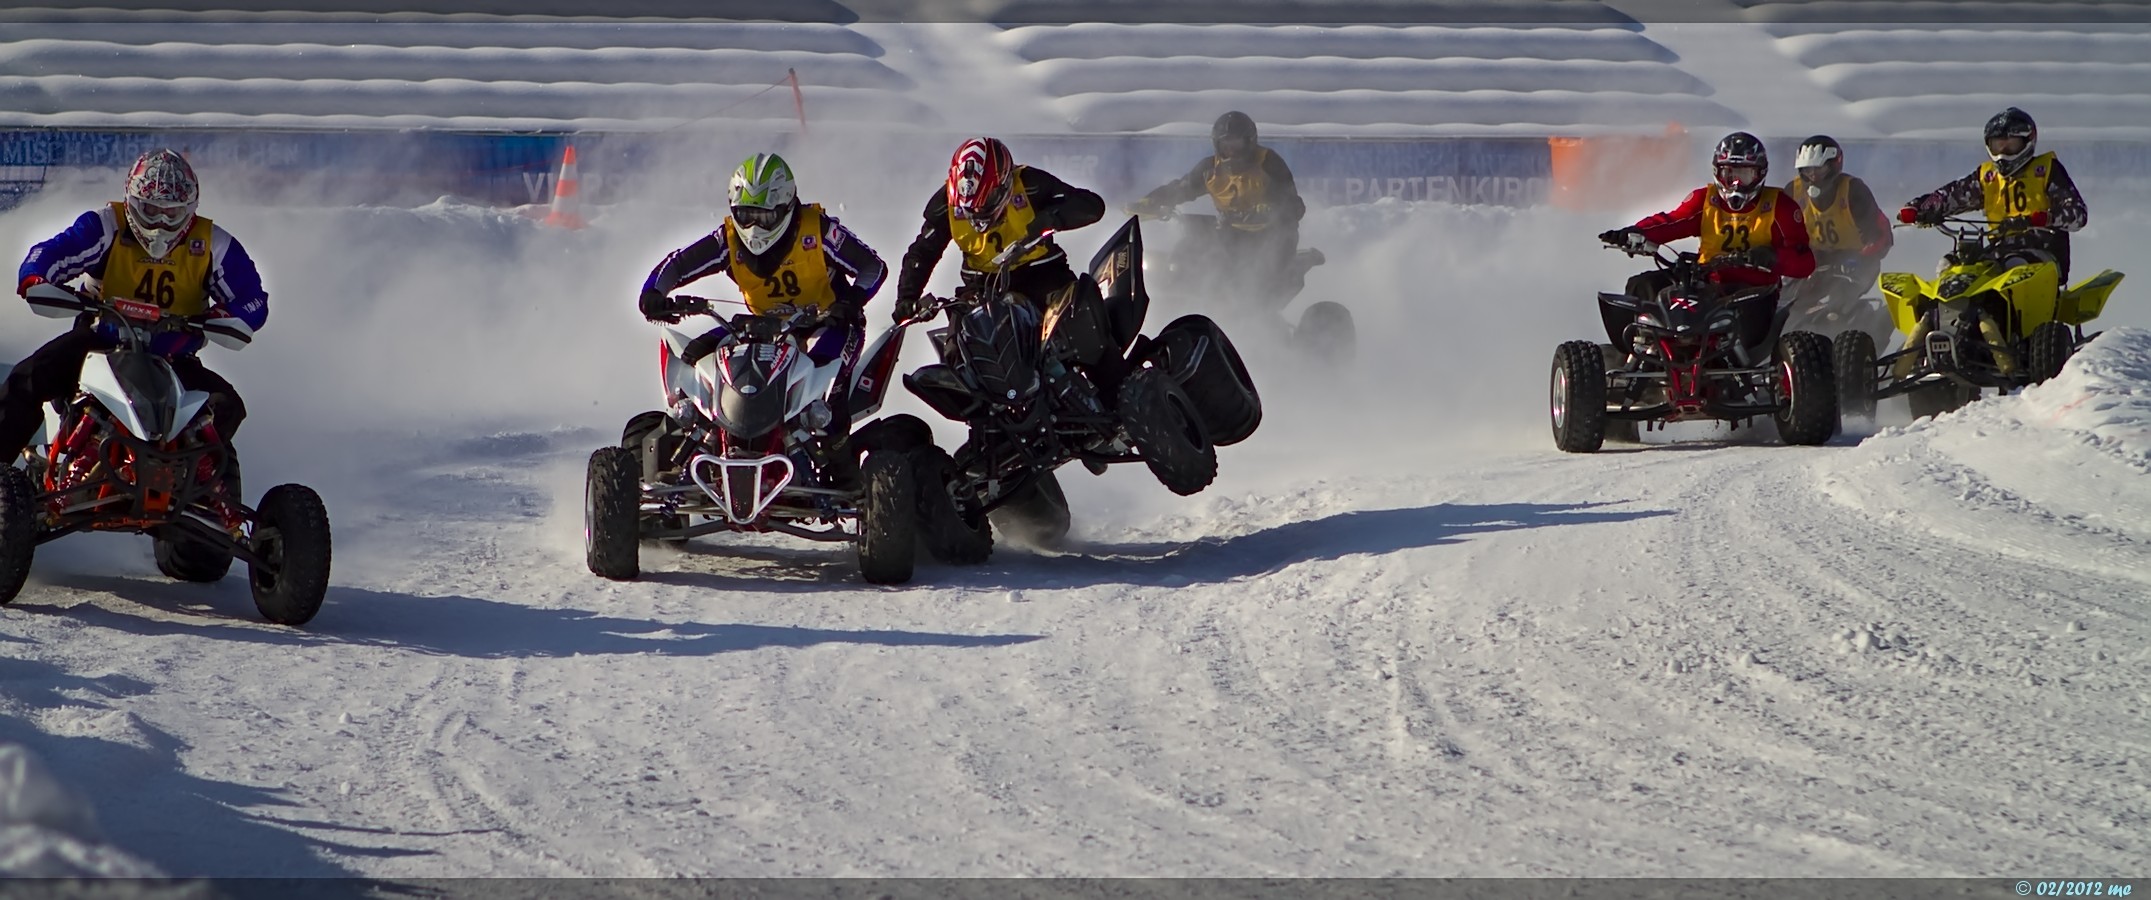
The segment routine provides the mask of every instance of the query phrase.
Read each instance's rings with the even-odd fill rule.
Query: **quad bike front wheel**
[[[1591,341],[1568,341],[1557,347],[1550,375],[1550,412],[1553,435],[1558,449],[1573,453],[1592,453],[1602,448],[1606,433],[1606,404],[1607,390],[1604,360],[1599,346]]]
[[[1200,492],[1216,479],[1217,456],[1202,419],[1188,395],[1164,370],[1147,366],[1132,372],[1122,384],[1119,407],[1126,432],[1159,482],[1173,492],[1185,496]]]
[[[2074,335],[2068,326],[2056,321],[2047,321],[2035,327],[2029,339],[2029,350],[2031,383],[2039,384],[2059,375],[2075,349]]]
[[[958,473],[951,456],[938,446],[928,443],[908,450],[916,485],[918,537],[930,556],[943,563],[953,565],[973,565],[985,562],[990,557],[993,547],[992,526],[982,517],[969,516],[959,505],[951,487]],[[882,451],[891,455],[899,451]]]
[[[19,594],[24,585],[33,559],[37,535],[36,508],[36,487],[25,470],[12,466],[0,467],[0,606],[10,602]]]
[[[867,582],[877,584],[897,584],[909,581],[914,573],[918,535],[915,529],[918,488],[911,456],[902,452],[878,451],[868,454],[862,467],[862,477],[865,488],[858,515],[859,534],[856,546],[861,576]]]
[[[250,583],[256,608],[271,623],[302,626],[316,615],[324,600],[330,576],[332,546],[329,517],[320,496],[310,488],[296,484],[280,484],[266,492],[258,505],[249,548],[262,562],[250,565]]]
[[[1873,420],[1876,409],[1876,346],[1873,337],[1864,331],[1848,330],[1839,334],[1833,342],[1836,384],[1841,415],[1845,417]]]
[[[1642,443],[1640,432],[1640,421],[1633,419],[1616,419],[1609,415],[1605,420],[1604,440],[1633,444]],[[1610,373],[1625,364],[1625,354],[1611,344],[1598,344],[1605,370]]]
[[[665,434],[672,421],[665,412],[652,410],[637,414],[624,427],[620,446],[637,455],[642,479],[653,482],[657,480],[664,460],[671,458],[682,437],[676,434]],[[660,530],[681,531],[688,527],[687,516],[676,513],[657,513],[639,517],[640,529],[644,532]],[[662,538],[657,542],[674,548],[685,545],[685,537]]]
[[[639,576],[639,510],[641,498],[640,461],[636,453],[621,447],[600,447],[590,456],[586,473],[585,526],[586,563],[593,574],[612,580],[632,580]]]
[[[1809,332],[1791,332],[1780,338],[1777,357],[1780,371],[1780,406],[1774,417],[1781,439],[1790,445],[1815,446],[1825,443],[1840,430],[1841,420],[1835,362],[1830,341],[1825,337]]]

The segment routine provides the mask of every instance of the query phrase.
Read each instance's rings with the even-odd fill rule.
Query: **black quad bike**
[[[1639,424],[1651,429],[1679,421],[1722,420],[1738,426],[1758,416],[1772,416],[1781,439],[1792,445],[1821,445],[1836,433],[1840,425],[1830,340],[1810,332],[1782,332],[1787,310],[1777,310],[1767,335],[1753,346],[1743,346],[1739,332],[1739,304],[1761,302],[1771,287],[1727,289],[1708,281],[1721,262],[1699,263],[1695,254],[1683,252],[1669,258],[1654,244],[1637,249],[1613,248],[1653,258],[1669,283],[1650,298],[1603,292],[1597,296],[1605,314],[1633,317],[1624,334],[1627,347],[1573,340],[1557,347],[1551,371],[1551,423],[1556,446],[1565,452],[1595,453],[1609,436],[1634,442]]]
[[[1819,265],[1811,276],[1795,280],[1784,289],[1785,304],[1791,310],[1785,325],[1786,331],[1807,331],[1831,337],[1835,346],[1841,346],[1848,332],[1861,332],[1873,343],[1886,345],[1893,330],[1889,312],[1878,292],[1871,292],[1877,282],[1857,280],[1850,265],[1840,262]]]
[[[855,418],[877,411],[885,385],[861,377],[875,367],[864,367],[846,384],[839,384],[840,363],[817,364],[805,353],[806,338],[823,320],[809,309],[783,316],[740,313],[727,320],[727,334],[708,354],[688,363],[686,350],[695,335],[681,328],[663,328],[660,374],[670,409],[641,412],[626,423],[619,445],[596,449],[588,462],[585,530],[587,565],[594,574],[619,581],[637,578],[641,542],[677,543],[716,532],[779,533],[807,540],[854,544],[863,580],[873,583],[903,583],[913,576],[917,495],[911,448],[932,441],[930,428],[915,416],[895,416],[867,424],[847,441],[834,440],[829,396],[849,390]],[[714,316],[707,298],[680,297],[682,313]],[[886,356],[893,345],[883,342],[875,351]]]
[[[1264,267],[1236,259],[1231,249],[1229,227],[1216,215],[1144,209],[1140,217],[1162,221],[1177,220],[1184,226],[1171,254],[1149,260],[1146,275],[1176,297],[1214,296],[1261,315],[1259,321],[1274,323],[1279,337],[1315,362],[1329,366],[1348,362],[1357,353],[1356,326],[1350,309],[1334,301],[1316,301],[1303,309],[1296,324],[1285,320],[1282,311],[1298,297],[1298,289],[1287,290],[1265,281]],[[1327,262],[1320,249],[1304,247],[1297,249],[1283,274],[1286,284],[1300,285],[1308,271]]]
[[[15,465],[0,467],[0,604],[13,600],[24,584],[36,546],[81,531],[149,534],[159,572],[181,581],[208,583],[224,579],[235,557],[247,563],[254,605],[268,622],[303,625],[317,614],[328,588],[332,550],[329,518],[320,495],[302,484],[281,484],[270,488],[253,508],[242,502],[238,456],[215,428],[204,392],[185,390],[169,362],[148,350],[158,333],[188,331],[230,350],[251,342],[251,331],[235,319],[196,320],[167,314],[155,304],[86,295],[57,284],[33,286],[25,297],[42,316],[83,316],[77,327],[101,323],[117,336],[118,345],[87,357],[75,397],[47,406],[44,427]]]
[[[1174,493],[1187,496],[1205,489],[1216,476],[1216,448],[1246,440],[1262,420],[1261,400],[1233,344],[1213,321],[1201,315],[1182,316],[1151,337],[1139,334],[1150,302],[1144,283],[1140,226],[1132,217],[1107,241],[1075,284],[1040,301],[1007,290],[1009,268],[1046,235],[1012,244],[994,261],[994,270],[948,297],[927,296],[918,314],[896,325],[899,330],[948,310],[950,323],[928,333],[941,361],[903,376],[905,386],[941,415],[970,425],[969,439],[951,455],[922,447],[918,469],[926,543],[936,559],[959,564],[982,562],[990,553],[994,525],[1044,545],[1059,540],[1070,527],[1069,508],[1054,470],[1073,459],[1099,475],[1111,464],[1141,462]],[[1120,374],[1117,390],[1108,390],[1114,373]]]

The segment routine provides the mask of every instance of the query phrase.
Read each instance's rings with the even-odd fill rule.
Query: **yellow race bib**
[[[1245,230],[1259,230],[1263,224],[1243,224],[1253,217],[1256,207],[1267,202],[1270,183],[1264,165],[1269,155],[1268,148],[1258,148],[1256,157],[1240,172],[1227,174],[1222,165],[1214,165],[1205,182],[1205,186],[1218,211],[1220,218],[1233,227]]]
[[[123,297],[155,305],[172,315],[191,316],[206,312],[210,306],[208,278],[211,267],[212,221],[197,214],[187,231],[163,260],[151,259],[128,228],[124,202],[112,203],[118,228],[100,282],[103,297]]]
[[[1865,245],[1853,216],[1850,201],[1853,191],[1848,177],[1839,187],[1828,206],[1818,205],[1807,193],[1806,186],[1801,179],[1796,179],[1788,189],[1801,205],[1812,248],[1818,251],[1854,251]]]
[[[802,204],[797,212],[795,238],[783,259],[766,277],[752,272],[745,262],[746,249],[739,238],[737,226],[727,217],[725,232],[731,259],[728,274],[738,286],[749,310],[757,314],[769,314],[791,308],[828,309],[837,299],[831,284],[825,249],[822,245],[822,208],[817,204]]]
[[[1747,210],[1736,212],[1723,209],[1718,202],[1705,202],[1702,215],[1698,261],[1707,263],[1719,255],[1743,253],[1755,247],[1771,246],[1775,206],[1782,194],[1778,188],[1763,187]]]
[[[2048,210],[2047,184],[2050,179],[2055,156],[2051,151],[2029,160],[2014,176],[2002,174],[1992,161],[1980,164],[1979,174],[1984,200],[1984,211],[1990,223],[1997,223],[2005,219],[2024,217],[2033,212]]]
[[[1011,177],[1011,196],[1008,208],[998,222],[983,232],[974,228],[966,217],[958,215],[952,207],[949,213],[952,240],[963,254],[965,266],[974,271],[989,271],[993,260],[1005,247],[1024,240],[1036,213],[1030,206],[1022,179],[1022,166]],[[1049,245],[1041,243],[1017,261],[1018,265],[1030,263],[1046,256],[1052,250]]]

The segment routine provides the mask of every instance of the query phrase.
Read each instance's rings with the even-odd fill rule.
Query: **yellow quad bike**
[[[1976,400],[1985,387],[2008,392],[2055,377],[2075,350],[2093,337],[2084,335],[2082,324],[2097,317],[2123,274],[2107,269],[2065,290],[2059,290],[2058,268],[2051,254],[2027,243],[2045,227],[2013,219],[1991,228],[1984,219],[1952,217],[1933,225],[1955,243],[1931,281],[1910,273],[1883,273],[1878,280],[1895,329],[1906,336],[1905,347],[1879,358],[1871,336],[1847,332],[1835,341],[1837,377],[1844,416],[1872,418],[1878,399],[1906,394],[1914,419],[1949,411]]]

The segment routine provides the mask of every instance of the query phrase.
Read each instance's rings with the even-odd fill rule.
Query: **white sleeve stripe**
[[[58,260],[47,270],[61,276],[54,281],[65,281],[84,273],[91,262],[104,256],[113,244],[117,229],[117,223],[110,206],[98,210],[103,229],[103,235],[95,245],[79,254]]]

